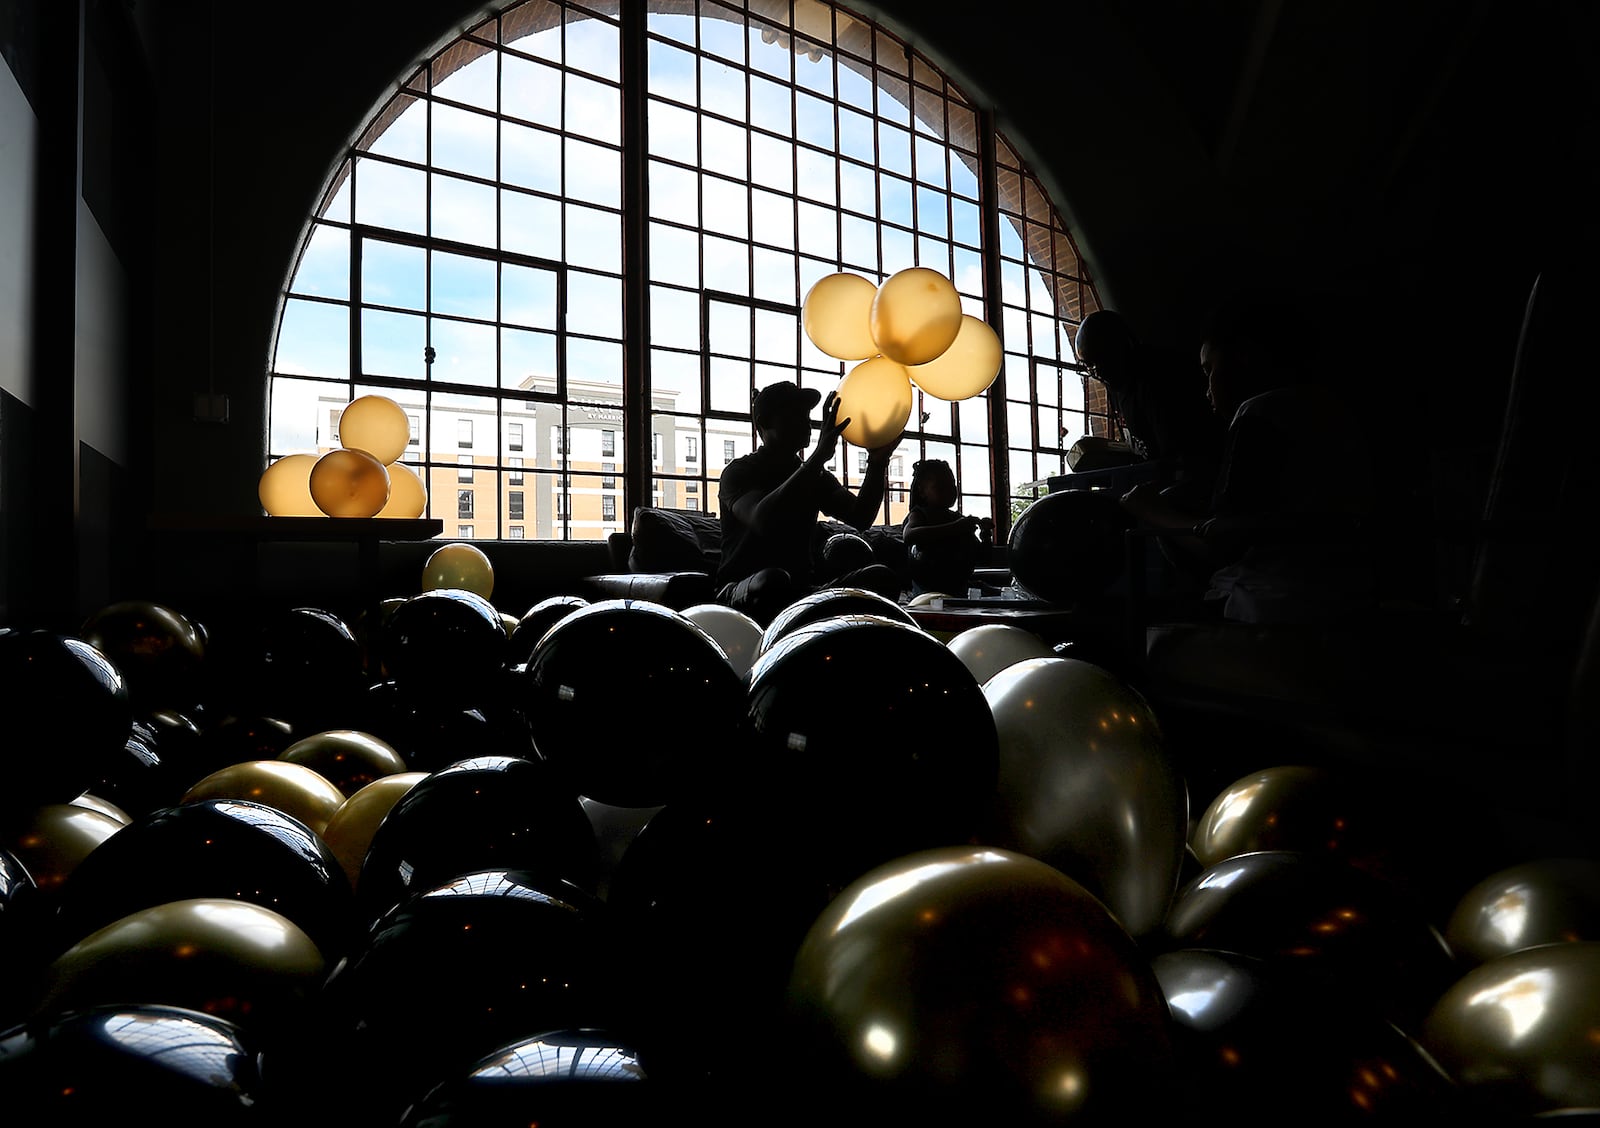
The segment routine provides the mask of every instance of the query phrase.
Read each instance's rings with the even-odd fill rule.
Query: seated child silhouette
[[[964,596],[973,585],[973,573],[993,542],[994,524],[991,518],[964,515],[954,508],[960,493],[950,464],[943,459],[924,459],[914,463],[910,491],[910,510],[901,527],[910,562],[913,596],[931,592]]]

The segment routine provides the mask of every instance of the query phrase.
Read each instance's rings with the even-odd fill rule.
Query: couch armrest
[[[712,575],[699,571],[680,571],[676,572],[620,572],[596,574],[584,577],[582,583],[584,597],[594,601],[608,599],[635,599],[658,603],[679,611],[695,605],[714,601],[715,587]]]

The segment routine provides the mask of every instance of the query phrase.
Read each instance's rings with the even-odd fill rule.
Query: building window
[[[602,457],[615,457],[615,430],[603,429],[601,433],[601,451]]]
[[[473,482],[473,455],[462,454],[458,456],[458,482]]]
[[[686,482],[684,488],[686,493],[690,494],[694,494],[698,492],[698,484],[694,482]]]
[[[507,459],[509,468],[508,482],[512,484],[520,484],[524,482],[523,459],[519,456],[511,456]]]
[[[553,449],[555,454],[565,456],[568,452],[568,443],[569,435],[567,426],[560,426],[554,429],[553,442]]]
[[[408,445],[418,445],[420,441],[420,420],[418,415],[408,413],[409,433]]]
[[[457,537],[460,539],[471,539],[474,535],[474,526],[470,524],[459,524],[457,527]]]
[[[868,455],[865,450],[857,450],[857,465],[858,473],[865,474],[867,469]]]
[[[616,520],[616,499],[612,496],[603,496],[601,500],[602,504],[602,521],[613,522]]]
[[[723,440],[723,460],[725,464],[732,461],[735,457],[735,442],[732,440]]]
[[[507,497],[508,501],[508,517],[513,520],[522,520],[524,516],[524,495],[522,490],[508,491]]]
[[[616,488],[616,481],[615,472],[616,468],[614,463],[602,463],[602,488],[607,489],[612,489]]]
[[[555,516],[560,519],[566,519],[569,515],[569,496],[566,492],[562,491],[555,494],[554,501],[554,506]]]
[[[1111,434],[1102,386],[1080,373],[1069,340],[1100,300],[1066,223],[1009,138],[909,40],[827,0],[793,3],[642,1],[643,18],[623,20],[620,5],[571,0],[489,0],[471,29],[396,75],[332,168],[307,226],[275,325],[269,436],[298,436],[312,421],[296,394],[307,378],[344,392],[378,381],[408,412],[440,413],[412,430],[419,465],[440,467],[473,445],[473,418],[506,428],[506,448],[491,451],[494,466],[523,448],[523,421],[593,417],[627,450],[640,442],[615,415],[626,402],[647,404],[653,466],[666,467],[657,429],[696,465],[699,443],[677,447],[680,430],[719,441],[748,427],[747,396],[768,364],[755,342],[800,337],[802,295],[827,272],[850,271],[877,283],[909,265],[929,266],[955,282],[967,312],[991,314],[1005,351],[1000,377],[981,400],[929,404],[902,439],[907,461],[952,450],[988,464],[991,512],[1009,513],[1013,486],[1064,472],[1066,419],[1081,433]],[[651,292],[641,341],[625,340],[622,295],[641,285]],[[837,366],[800,359],[792,378],[815,388],[838,379]],[[1007,420],[1008,449],[989,450],[991,426]],[[350,339],[327,350],[332,325],[356,327]],[[624,128],[624,107],[641,107],[637,130]],[[447,435],[450,417],[461,420],[454,450]],[[634,264],[648,261],[651,277],[634,278]],[[417,277],[429,283],[396,300]],[[291,450],[267,450],[268,465]],[[647,501],[623,495],[622,509]]]
[[[685,438],[685,463],[694,463],[698,461],[698,438],[690,436]]]
[[[699,499],[694,497],[685,498],[685,509],[691,511],[698,511],[700,507]]]
[[[458,518],[471,518],[475,516],[474,511],[473,491],[469,489],[458,490]]]
[[[524,539],[524,526],[520,525],[510,525],[508,528],[508,539]]]

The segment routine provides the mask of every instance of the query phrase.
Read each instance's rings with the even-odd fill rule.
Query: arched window
[[[1073,241],[1051,201],[986,114],[914,49],[868,20],[818,0],[650,0],[646,5],[520,0],[442,49],[377,107],[333,174],[291,270],[271,364],[270,457],[337,447],[331,421],[350,399],[373,392],[398,400],[421,426],[402,458],[428,483],[430,517],[471,503],[474,537],[599,538],[622,526],[636,504],[716,509],[716,480],[728,460],[753,448],[753,391],[778,378],[827,391],[852,367],[813,347],[800,325],[804,296],[819,277],[846,270],[878,282],[911,265],[931,267],[954,281],[966,311],[990,323],[1005,347],[1001,375],[985,394],[952,404],[917,391],[910,424],[893,464],[882,520],[903,518],[911,463],[936,456],[956,466],[966,512],[1006,519],[1014,501],[1063,468],[1064,451],[1083,433],[1108,433],[1103,394],[1075,368],[1070,342],[1074,327],[1099,301]],[[849,484],[859,474],[856,455],[843,442],[833,468]]]

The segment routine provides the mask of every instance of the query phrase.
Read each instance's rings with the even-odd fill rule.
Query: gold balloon
[[[46,891],[58,890],[85,856],[127,824],[110,815],[73,802],[62,804],[45,804],[34,809],[23,819],[9,829],[6,845],[10,852],[26,869],[37,887]]]
[[[909,377],[914,384],[929,394],[948,401],[958,401],[971,398],[985,391],[994,381],[1000,370],[1002,359],[1002,347],[997,334],[986,322],[969,314],[963,314],[958,332],[952,344],[942,353],[930,361],[908,367]]]
[[[329,819],[346,798],[335,785],[318,772],[301,764],[278,759],[259,759],[239,762],[210,773],[189,788],[179,801],[185,803],[216,799],[246,800],[263,804],[297,819],[319,835],[324,833]]]
[[[1038,860],[996,848],[953,846],[912,853],[868,872],[845,888],[810,925],[793,962],[783,1010],[792,1045],[816,1086],[795,1098],[847,1102],[852,1122],[867,1123],[894,1109],[887,1122],[1031,1124],[1139,1122],[1174,1077],[1168,1006],[1146,958],[1101,902],[1074,880]]]
[[[388,500],[375,516],[382,518],[414,519],[424,515],[427,503],[427,491],[422,479],[417,473],[404,463],[394,462],[387,467],[390,477],[390,491]]]
[[[375,831],[392,806],[428,773],[411,771],[380,777],[360,789],[344,801],[328,821],[322,837],[336,857],[354,889],[358,888],[360,870]]]
[[[329,452],[318,458],[310,473],[310,490],[317,507],[328,516],[347,518],[366,518],[376,515],[387,502],[390,490],[390,478],[387,468],[370,454],[360,450],[338,449]]]
[[[978,625],[955,634],[946,645],[968,668],[981,685],[1002,670],[1027,658],[1056,656],[1054,649],[1039,636],[1023,628],[1008,624],[989,623]]]
[[[1496,1124],[1561,1108],[1600,1108],[1600,940],[1542,945],[1496,957],[1473,968],[1442,993],[1425,1018],[1418,1040],[1483,1109],[1504,1118]]]
[[[1188,827],[1187,785],[1170,760],[1157,717],[1136,690],[1108,671],[1084,660],[1050,656],[1024,659],[1004,668],[983,683],[982,690],[994,716],[1000,744],[1000,768],[986,841],[1038,858],[1078,881],[1099,897],[1132,935],[1142,937],[1159,927],[1177,890]]]
[[[445,545],[433,551],[424,564],[421,587],[422,591],[441,589],[458,589],[472,592],[488,600],[493,589],[494,577],[492,564],[484,552],[471,544],[458,542]]]
[[[299,453],[281,457],[266,468],[258,482],[258,497],[267,515],[284,517],[325,515],[311,495],[310,475],[318,460],[317,454]]]
[[[1600,941],[1600,860],[1581,858],[1549,858],[1510,866],[1483,879],[1462,897],[1449,917],[1444,936],[1459,959],[1474,964],[1542,944]]]
[[[837,389],[840,404],[837,418],[850,420],[842,433],[846,441],[868,450],[890,444],[902,434],[910,418],[913,402],[913,390],[905,366],[879,355],[860,364],[844,376]]]
[[[123,825],[129,825],[132,821],[132,816],[120,806],[86,791],[71,801],[73,804],[87,808],[114,819]]]
[[[950,280],[935,270],[923,267],[912,267],[896,272],[880,285],[871,304],[870,319],[871,333],[878,352],[902,365],[926,365],[945,352],[955,340],[961,328],[963,315],[960,297]]]
[[[288,1030],[317,994],[327,969],[323,955],[307,934],[287,918],[262,906],[230,899],[199,898],[164,903],[130,914],[86,936],[54,959],[45,970],[31,1012],[37,1018],[110,1003],[138,1002],[184,1007],[225,1018],[254,1030],[269,1025]]]
[[[825,276],[812,285],[804,299],[802,323],[808,338],[825,354],[843,360],[864,360],[877,354],[880,350],[873,339],[870,312],[879,287],[865,277],[846,271]]]
[[[279,760],[299,764],[316,772],[332,784],[347,798],[377,778],[406,771],[407,766],[400,754],[390,744],[369,733],[347,729],[336,729],[313,734],[295,742],[278,755]]]
[[[352,401],[341,414],[339,423],[340,441],[343,448],[364,451],[386,466],[395,462],[405,450],[410,441],[410,423],[404,410],[395,400],[379,395],[365,395]]]

